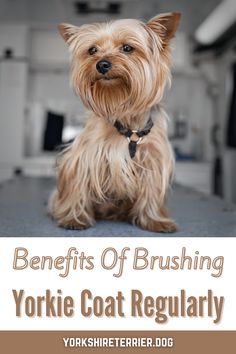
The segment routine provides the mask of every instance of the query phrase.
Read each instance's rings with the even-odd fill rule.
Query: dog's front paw
[[[178,226],[174,221],[170,219],[171,220],[155,222],[153,231],[157,232],[166,233],[172,233],[178,231]]]
[[[75,220],[70,220],[72,221],[63,222],[59,222],[59,226],[68,230],[84,230],[90,227],[92,225],[87,224],[83,224],[78,222]]]
[[[149,219],[151,220],[146,220],[145,223],[137,223],[138,226],[146,230],[159,233],[170,233],[178,231],[178,227],[176,223],[173,220],[169,219],[158,221],[153,220]]]

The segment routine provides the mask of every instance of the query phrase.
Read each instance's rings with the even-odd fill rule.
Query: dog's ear
[[[62,37],[64,38],[65,42],[69,43],[71,39],[71,38],[74,34],[78,33],[79,29],[79,27],[70,24],[64,23],[63,23],[58,26],[58,29]]]
[[[163,14],[156,16],[150,20],[147,24],[147,25],[150,29],[161,37],[163,41],[163,43],[168,43],[174,36],[180,21],[181,16],[181,12],[174,12],[170,13]]]

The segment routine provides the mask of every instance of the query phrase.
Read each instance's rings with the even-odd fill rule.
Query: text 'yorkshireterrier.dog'
[[[81,98],[90,115],[83,131],[61,155],[58,162],[58,185],[49,202],[49,212],[59,225],[71,229],[83,229],[93,225],[96,219],[126,220],[144,229],[156,232],[172,232],[176,230],[176,224],[169,216],[165,205],[167,192],[173,173],[174,160],[172,150],[168,140],[166,115],[159,106],[166,84],[170,79],[170,70],[171,58],[170,41],[174,35],[180,20],[180,13],[174,12],[154,17],[147,23],[132,19],[117,20],[106,23],[96,23],[78,27],[68,24],[61,24],[58,29],[67,43],[72,54],[71,74],[74,90]]]

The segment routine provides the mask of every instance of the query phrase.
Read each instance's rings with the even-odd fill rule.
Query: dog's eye
[[[91,47],[91,49],[90,47],[88,51],[90,55],[92,55],[96,53],[97,52],[97,48],[95,47]]]
[[[134,48],[127,44],[124,44],[122,47],[122,51],[126,53],[129,53],[133,51],[134,49]]]

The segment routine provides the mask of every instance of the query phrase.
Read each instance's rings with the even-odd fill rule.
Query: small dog
[[[57,220],[60,226],[71,229],[83,229],[94,225],[96,219],[126,220],[144,229],[156,232],[173,232],[177,228],[175,222],[169,218],[165,204],[167,192],[173,173],[174,160],[167,134],[167,117],[159,106],[166,84],[170,79],[170,68],[171,60],[170,41],[174,35],[180,20],[180,13],[174,12],[154,17],[147,23],[132,19],[119,20],[106,23],[97,23],[78,27],[68,24],[61,24],[58,29],[67,43],[72,54],[71,76],[75,92],[80,96],[90,115],[82,134],[76,138],[72,144],[63,151],[58,163],[58,187],[51,197],[49,205],[49,211],[53,218]]]

